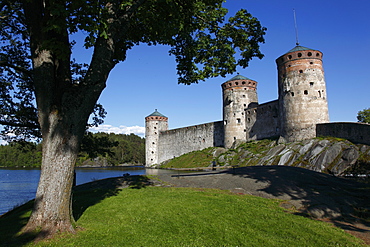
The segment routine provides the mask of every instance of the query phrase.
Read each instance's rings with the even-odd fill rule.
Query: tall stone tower
[[[256,91],[257,86],[257,82],[240,75],[238,75],[222,84],[223,96],[223,110],[224,132],[224,144],[225,148],[230,148],[236,139],[246,141],[246,132],[245,113],[244,109],[258,104],[257,92]]]
[[[153,165],[158,163],[159,147],[159,135],[160,131],[168,130],[168,118],[160,113],[156,109],[154,112],[145,118],[145,123],[146,127],[145,136],[146,141],[145,145],[146,151],[146,167],[150,167]]]
[[[281,135],[288,141],[301,140],[316,137],[316,124],[329,122],[328,107],[326,93],[326,87],[322,62],[322,58],[323,54],[319,51],[300,46],[297,46],[290,51],[276,59],[278,71],[278,80],[279,100],[281,131]]]

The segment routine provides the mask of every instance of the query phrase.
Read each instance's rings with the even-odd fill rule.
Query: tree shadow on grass
[[[353,209],[369,206],[370,193],[370,186],[366,184],[321,173],[297,167],[291,167],[271,166],[269,167],[244,167],[235,169],[228,173],[247,179],[253,179],[255,183],[263,183],[266,185],[257,190],[275,197],[285,196],[290,200],[300,200],[306,209],[314,208],[317,205],[321,205],[323,209],[321,217],[331,217],[330,212],[337,212],[346,215],[351,213],[356,214],[356,212],[352,212]],[[317,212],[318,217],[321,212]],[[362,215],[366,217],[366,213]]]
[[[32,234],[30,233],[24,234],[20,237],[18,237],[18,234],[21,230],[27,223],[32,209],[33,208],[34,200],[28,202],[0,216],[0,246],[21,246],[27,243],[32,241],[36,238],[37,234]]]
[[[370,186],[367,184],[336,177],[330,175],[296,167],[278,166],[255,166],[253,167],[242,167],[215,172],[207,172],[174,176],[170,182],[178,186],[195,187],[227,189],[237,193],[248,194],[268,198],[275,198],[284,200],[282,205],[291,212],[303,216],[321,219],[329,219],[335,226],[359,232],[367,232],[370,227]],[[364,228],[356,227],[359,222],[364,226]]]
[[[75,218],[76,222],[82,215],[85,210],[89,207],[98,203],[104,199],[112,196],[116,196],[123,188],[140,189],[145,187],[151,185],[150,179],[148,177],[140,175],[135,175],[133,176],[128,176],[112,178],[103,179],[80,185],[75,187],[73,191],[73,204],[72,202],[74,220]]]
[[[145,176],[136,175],[134,176],[128,176],[104,179],[95,181],[77,186],[73,190],[72,200],[73,216],[76,221],[80,218],[83,213],[87,208],[96,204],[108,197],[115,196],[124,188],[140,189],[145,187],[151,185],[150,179]],[[22,246],[35,240],[40,233],[18,235],[21,230],[27,223],[34,204],[34,199],[0,216],[0,246],[8,247],[11,246]]]
[[[287,200],[288,204],[301,206],[296,208],[295,214],[328,221],[342,229],[363,234],[365,240],[370,240],[370,188],[369,184],[359,182],[309,170],[297,167],[277,166],[270,166],[268,167],[243,167],[227,171],[227,173],[237,176],[246,180],[251,180],[255,183],[261,183],[264,185],[257,189],[257,192],[270,196]]]

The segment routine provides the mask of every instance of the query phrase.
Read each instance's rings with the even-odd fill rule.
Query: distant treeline
[[[83,141],[76,165],[79,166],[85,165],[96,166],[114,166],[127,163],[134,164],[144,164],[145,160],[145,139],[133,134],[128,135],[108,133],[93,133],[87,132],[84,137]],[[43,145],[31,142],[13,142],[7,145],[0,145],[0,167],[41,167],[42,151],[42,146]]]

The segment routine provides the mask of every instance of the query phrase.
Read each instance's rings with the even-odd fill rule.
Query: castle
[[[259,104],[257,94],[257,82],[239,74],[221,85],[223,92],[223,121],[214,122],[176,129],[168,130],[168,118],[157,111],[157,110],[145,118],[146,124],[146,166],[150,167],[167,160],[189,152],[211,147],[220,147],[231,148],[236,140],[246,141],[277,137],[283,138],[288,142],[312,138],[316,136],[316,125],[320,123],[329,123],[329,118],[322,58],[323,54],[319,51],[297,45],[285,54],[276,59],[278,74],[278,99],[267,103]]]

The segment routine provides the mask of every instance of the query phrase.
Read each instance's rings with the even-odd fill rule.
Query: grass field
[[[2,246],[67,246],[285,246],[363,246],[359,240],[347,234],[343,230],[333,227],[328,224],[285,212],[279,205],[279,201],[246,195],[236,195],[222,190],[161,187],[142,187],[138,189],[106,190],[92,188],[75,192],[74,213],[77,223],[78,230],[76,234],[59,236],[54,239],[35,244],[30,241],[13,237],[20,228],[25,224],[30,213],[30,203],[0,217],[0,239]]]

